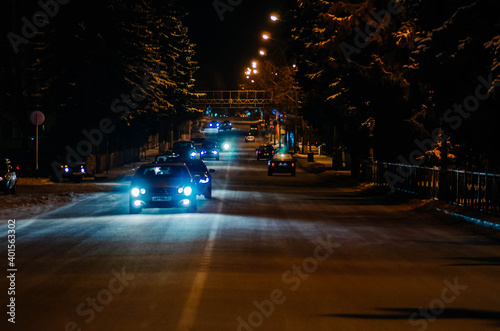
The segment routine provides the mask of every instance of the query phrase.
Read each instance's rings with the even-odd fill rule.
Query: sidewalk
[[[154,161],[155,156],[159,154],[158,148],[153,148],[155,149],[150,149],[146,151],[146,155],[141,157],[140,161],[132,162],[124,165],[120,167],[116,167],[95,175],[94,177],[94,181],[114,181],[119,180],[128,176],[133,176],[138,167],[143,164],[149,163]]]

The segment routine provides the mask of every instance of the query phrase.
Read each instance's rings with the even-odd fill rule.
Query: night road
[[[455,227],[432,216],[410,212],[403,207],[386,203],[380,198],[362,197],[346,184],[350,181],[325,182],[317,175],[298,169],[296,178],[284,173],[267,177],[267,162],[255,159],[255,149],[262,141],[262,136],[254,143],[244,143],[241,130],[233,130],[234,150],[222,155],[220,161],[206,161],[209,168],[215,169],[213,199],[198,198],[198,213],[188,215],[184,209],[147,209],[138,215],[130,215],[128,208],[128,181],[117,182],[113,192],[90,194],[74,203],[31,219],[16,221],[15,325],[7,322],[8,314],[2,317],[2,330],[340,330],[494,330],[500,327],[500,293],[498,283],[500,260],[498,243]],[[8,223],[2,219],[1,255],[6,259]],[[7,304],[8,279],[1,277],[2,304]]]

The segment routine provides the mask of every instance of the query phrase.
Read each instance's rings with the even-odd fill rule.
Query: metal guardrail
[[[420,195],[427,198],[438,199],[439,195],[439,185],[446,185],[447,197],[444,199],[454,204],[473,210],[486,211],[496,215],[500,216],[500,174],[487,173],[483,172],[471,172],[463,170],[450,170],[442,171],[438,168],[421,167],[411,165],[382,162],[361,161],[361,179],[366,182],[370,182],[383,186],[389,186],[395,189]]]

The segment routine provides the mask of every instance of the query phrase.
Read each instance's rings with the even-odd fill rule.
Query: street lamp
[[[279,17],[277,15],[273,14],[271,14],[270,17],[271,21],[275,22],[279,20]]]

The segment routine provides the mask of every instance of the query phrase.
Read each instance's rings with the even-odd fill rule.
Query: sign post
[[[39,165],[38,154],[38,145],[39,147],[38,138],[38,127],[44,122],[45,118],[44,114],[39,111],[35,111],[31,113],[30,118],[31,123],[35,125],[36,127],[36,131],[35,140],[36,148],[35,163],[36,161],[35,170],[35,177],[38,178],[38,171]]]

